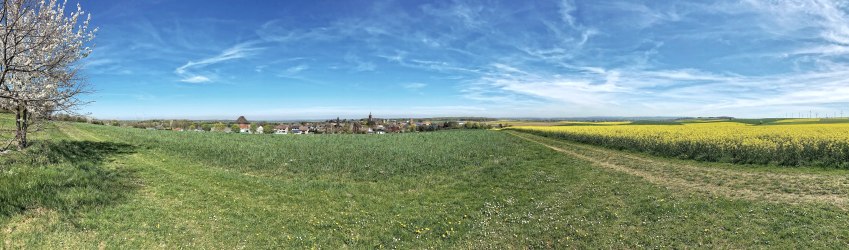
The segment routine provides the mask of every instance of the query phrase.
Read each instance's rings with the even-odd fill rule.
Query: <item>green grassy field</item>
[[[634,153],[627,153],[511,131],[467,130],[381,135],[274,136],[153,131],[81,124],[55,124],[38,135],[32,148],[0,157],[0,240],[5,248],[270,248],[274,247],[367,248],[640,248],[644,247],[783,248],[844,248],[849,246],[849,171],[812,168],[741,167],[737,165],[673,160]]]

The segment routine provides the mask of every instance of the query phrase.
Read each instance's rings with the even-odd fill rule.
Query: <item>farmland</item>
[[[466,130],[384,135],[340,135],[276,136],[152,131],[86,124],[56,123],[38,134],[34,145],[27,150],[0,156],[0,240],[5,248],[95,248],[240,248],[244,247],[397,248],[424,247],[447,248],[515,247],[560,248],[718,247],[723,248],[766,247],[839,248],[849,245],[849,201],[849,172],[828,168],[751,166],[661,158],[645,154],[619,151],[516,131]]]
[[[658,125],[618,124],[597,124],[589,126],[518,126],[511,129],[535,134],[624,150],[643,152],[663,156],[708,161],[744,164],[771,164],[785,166],[813,166],[843,168],[849,168],[849,123],[844,119],[789,119],[764,121],[758,120],[730,121],[690,121],[681,123]]]

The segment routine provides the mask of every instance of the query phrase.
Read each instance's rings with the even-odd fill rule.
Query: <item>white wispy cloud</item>
[[[427,5],[423,6],[422,10],[429,15],[437,16],[444,20],[451,20],[464,26],[467,28],[475,28],[483,24],[481,13],[485,10],[484,6],[470,3],[459,2],[455,2],[446,6],[439,6]]]
[[[681,13],[676,10],[674,4],[660,6],[666,6],[665,10],[656,7],[652,8],[642,3],[620,1],[611,3],[610,5],[621,13],[626,13],[630,14],[625,25],[633,26],[637,28],[642,29],[668,22],[672,22],[679,21],[683,18]]]
[[[783,57],[798,55],[812,55],[837,56],[845,54],[849,48],[849,15],[845,1],[821,0],[813,0],[809,1],[744,1],[734,4],[717,4],[705,7],[721,13],[751,16],[752,20],[750,26],[756,27],[765,34],[770,35],[772,39],[796,40],[805,39],[803,45],[787,51],[774,51],[774,55]],[[733,31],[726,31],[725,34],[733,34]]]
[[[403,84],[402,86],[407,89],[416,90],[424,88],[428,86],[427,84],[423,83],[405,83],[407,84]]]
[[[575,27],[576,25],[576,20],[574,16],[573,17],[573,12],[577,10],[577,8],[573,0],[563,0],[561,1],[560,2],[560,7],[559,12],[561,20],[570,26]]]
[[[189,71],[201,69],[207,66],[228,61],[247,57],[252,55],[257,51],[262,49],[257,46],[257,41],[253,41],[249,42],[243,42],[226,49],[217,55],[196,61],[190,61],[177,68],[173,71],[182,78],[181,81],[185,82],[193,83],[208,82],[212,80],[208,77],[199,75]]]
[[[296,74],[308,69],[309,69],[309,66],[304,64],[303,64],[295,66],[291,67],[290,67],[285,70],[287,74]]]
[[[241,43],[234,46],[226,49],[219,54],[215,56],[207,58],[202,59],[197,61],[190,61],[175,70],[176,73],[180,74],[184,74],[187,69],[193,68],[197,68],[212,64],[242,58],[249,56],[254,52],[262,48],[254,47],[255,42],[249,42],[247,43]]]
[[[618,114],[622,115],[707,114],[749,114],[796,108],[848,104],[849,68],[849,6],[844,1],[828,0],[670,2],[598,1],[559,0],[516,3],[449,1],[421,4],[376,3],[356,14],[313,22],[300,22],[281,19],[246,28],[246,40],[220,51],[208,48],[223,48],[219,43],[205,43],[203,48],[181,54],[179,49],[191,44],[192,40],[172,38],[178,31],[164,31],[148,20],[135,24],[133,30],[148,31],[143,42],[133,42],[130,47],[143,50],[168,47],[168,51],[155,50],[157,56],[170,55],[165,74],[174,73],[179,81],[189,83],[214,82],[231,73],[222,71],[237,61],[251,74],[275,76],[303,82],[352,87],[345,77],[358,78],[384,74],[393,80],[381,82],[390,88],[406,89],[403,94],[422,93],[425,88],[452,98],[460,96],[453,102],[488,108],[463,110],[495,115],[528,114],[552,116]],[[91,59],[88,66],[96,66],[102,71],[113,71],[108,66],[123,61],[118,56]],[[331,116],[336,107],[327,107],[326,113]]]
[[[362,60],[360,57],[355,55],[351,53],[347,53],[343,59],[348,63],[352,71],[358,72],[373,71],[375,70],[377,66],[374,63]]]
[[[581,108],[581,112],[572,110],[572,114],[589,115],[582,111],[601,112],[606,114],[643,115],[673,114],[686,115],[724,114],[738,112],[742,109],[750,109],[776,113],[781,110],[787,111],[787,105],[798,105],[805,106],[836,103],[849,103],[849,67],[833,72],[814,72],[803,74],[786,74],[762,76],[745,76],[734,74],[718,74],[692,69],[669,70],[621,69],[607,69],[595,67],[572,67],[580,70],[581,78],[570,78],[556,73],[540,72],[503,64],[493,64],[489,74],[467,84],[463,91],[465,97],[473,100],[495,103],[509,103],[515,107],[523,107],[528,110],[554,102],[568,105],[559,107],[560,112],[571,112],[563,107]],[[634,109],[644,107],[643,111]]]
[[[586,106],[608,105],[616,101],[612,94],[630,90],[617,84],[618,73],[609,71],[610,78],[602,75],[598,75],[592,78],[572,78],[561,75],[542,72],[532,72],[509,65],[498,63],[492,64],[487,74],[467,85],[464,91],[466,97],[478,100],[503,102],[508,98],[520,96],[539,98],[560,103],[568,103],[573,105]]]
[[[275,119],[281,117],[285,117],[293,119],[325,119],[329,117],[358,118],[364,117],[371,113],[378,117],[385,118],[435,117],[454,116],[476,116],[490,111],[486,108],[470,105],[463,106],[453,105],[410,106],[404,109],[400,109],[383,105],[379,106],[320,106],[310,106],[297,109],[275,109],[261,110],[245,113],[242,111],[235,112],[230,116],[243,115],[257,119]]]
[[[98,59],[89,59],[83,62],[85,68],[91,68],[101,66],[108,65],[116,63],[116,60],[115,60],[111,58],[102,58]]]
[[[181,82],[194,83],[202,83],[211,81],[212,80],[207,77],[198,75],[194,75],[196,76],[191,76],[184,78],[180,80]]]
[[[600,57],[603,61],[579,61],[589,53],[607,52],[612,49],[589,46],[581,39],[566,39],[573,36],[567,32],[559,33],[565,42],[552,47],[533,43],[523,43],[516,48],[523,53],[509,57],[514,64],[492,63],[476,80],[468,81],[462,91],[467,99],[496,103],[510,102],[531,109],[547,102],[562,103],[561,112],[582,113],[571,111],[569,107],[597,107],[594,112],[621,112],[635,114],[689,114],[694,115],[756,112],[773,112],[793,105],[806,107],[849,102],[844,93],[849,87],[845,72],[849,68],[842,57],[849,53],[849,22],[845,6],[836,1],[744,1],[736,4],[720,3],[702,7],[709,13],[720,15],[748,15],[757,17],[734,27],[721,27],[709,30],[711,36],[697,37],[699,30],[687,31],[668,39],[646,41],[647,48],[625,53],[617,53],[616,57]],[[760,27],[762,33],[772,34],[766,38],[796,40],[812,34],[817,38],[802,43],[795,42],[790,46],[777,47],[767,54],[763,51],[749,52],[742,56],[761,54],[757,59],[774,61],[795,60],[798,65],[817,64],[815,69],[797,67],[795,71],[771,74],[749,74],[720,71],[711,68],[683,67],[659,63],[658,58],[669,55],[660,50],[666,45],[679,46],[687,42],[708,39],[753,39],[751,33],[742,32],[746,25]],[[659,8],[628,2],[613,2],[606,5],[631,13],[630,22],[638,28],[651,29],[660,24],[689,21],[691,12],[702,10],[686,2],[684,7],[673,4]],[[560,1],[559,19],[567,26],[577,31],[596,29],[578,21],[577,16],[579,6],[571,1]]]

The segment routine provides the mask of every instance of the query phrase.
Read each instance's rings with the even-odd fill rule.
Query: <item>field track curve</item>
[[[762,171],[747,171],[689,164],[684,161],[643,156],[636,154],[539,136],[515,131],[506,131],[512,135],[536,143],[574,158],[589,162],[596,166],[640,177],[653,184],[672,189],[705,194],[716,197],[723,197],[734,199],[756,200],[795,204],[802,203],[827,203],[845,210],[849,208],[849,178],[845,175],[835,175],[800,173],[781,173]]]

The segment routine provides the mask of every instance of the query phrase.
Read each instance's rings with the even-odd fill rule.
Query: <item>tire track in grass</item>
[[[845,193],[849,188],[849,184],[839,176],[822,176],[811,174],[799,174],[798,176],[789,174],[746,172],[681,164],[670,161],[655,160],[609,149],[602,149],[595,147],[513,131],[506,132],[525,140],[542,145],[548,148],[575,158],[589,162],[597,166],[640,177],[651,183],[673,189],[707,194],[735,199],[742,199],[756,201],[778,202],[795,204],[802,203],[824,203],[834,205],[845,210],[849,205],[849,197]],[[806,184],[813,186],[820,185],[832,185],[825,188],[816,188],[809,190],[787,190],[780,184],[787,182]],[[823,193],[818,191],[832,187],[835,194]],[[779,183],[775,186],[764,186],[765,183]],[[567,146],[558,146],[554,143]],[[817,184],[816,180],[822,181]]]
[[[66,135],[71,139],[77,141],[87,141],[85,140],[99,142],[103,141],[103,139],[89,132],[83,130],[71,124],[61,124],[56,126],[62,133]]]
[[[72,140],[77,141],[83,141],[83,138],[80,137],[76,131],[77,130],[79,130],[71,127],[73,126],[66,124],[61,124],[57,125],[57,127],[61,132],[67,136]],[[74,130],[76,130],[75,131],[71,131]]]
[[[545,137],[529,135],[540,141],[545,141],[557,145],[566,145],[567,147],[598,159],[603,159],[659,175],[670,176],[686,180],[698,179],[703,182],[712,183],[716,185],[745,187],[754,191],[824,195],[849,196],[849,175],[833,172],[829,174],[813,174],[800,172],[790,173],[783,173],[761,169],[757,171],[745,171],[748,169],[730,169],[719,167],[694,166],[683,160],[669,159],[659,159],[659,157],[642,157],[631,153]]]

